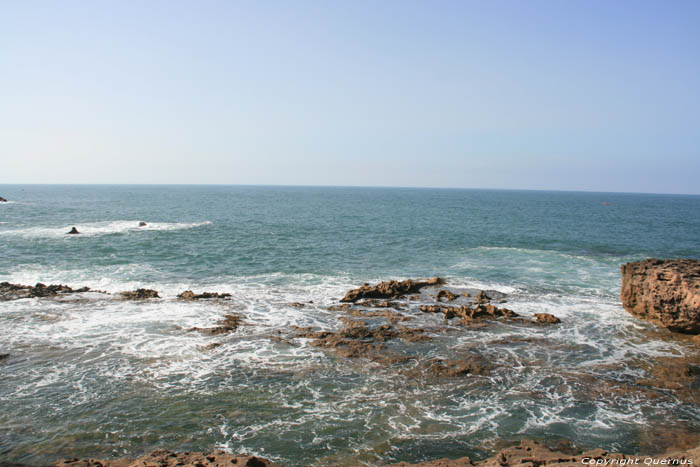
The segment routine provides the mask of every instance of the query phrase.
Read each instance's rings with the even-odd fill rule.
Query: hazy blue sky
[[[700,0],[614,1],[329,1],[46,1],[0,0],[0,183],[200,183],[475,187],[700,193]]]

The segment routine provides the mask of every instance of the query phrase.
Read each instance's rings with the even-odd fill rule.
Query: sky
[[[0,183],[158,183],[453,187],[685,193],[700,194],[700,2],[696,0],[446,1],[377,0],[259,1],[40,1],[0,0]]]

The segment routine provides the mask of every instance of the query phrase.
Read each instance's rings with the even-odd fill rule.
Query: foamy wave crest
[[[124,234],[151,231],[167,231],[189,229],[212,224],[210,221],[191,223],[169,222],[157,222],[149,223],[145,226],[139,227],[139,220],[118,220],[116,221],[109,221],[88,223],[82,224],[78,223],[74,224],[81,234],[81,236],[77,236],[65,235],[74,225],[67,225],[60,227],[33,227],[0,231],[0,235],[20,236],[31,238],[79,238],[83,236],[97,236],[117,234]]]

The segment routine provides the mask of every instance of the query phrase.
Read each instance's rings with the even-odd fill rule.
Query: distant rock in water
[[[147,223],[143,221],[140,221],[138,225],[139,227],[143,227],[147,226]]]
[[[0,197],[0,202],[8,202],[8,200],[2,197]]]
[[[184,300],[214,299],[223,299],[231,297],[231,293],[225,293],[205,292],[197,294],[190,290],[186,290],[178,295],[177,298]]]
[[[437,277],[425,280],[414,280],[410,279],[402,281],[394,281],[396,280],[382,282],[374,286],[365,283],[359,288],[348,291],[341,302],[354,302],[363,298],[398,298],[404,295],[418,293],[423,287],[439,285],[444,283],[443,279]]]
[[[80,234],[80,233],[75,226],[68,232],[66,233],[68,234]]]
[[[622,278],[621,299],[626,310],[638,317],[661,325],[674,332],[690,334],[700,334],[700,261],[689,259],[647,259],[642,261],[623,264],[622,269]]]
[[[18,284],[12,284],[8,282],[2,282],[0,285],[0,301],[5,301],[29,298],[54,297],[62,294],[79,293],[91,291],[88,287],[84,287],[77,289],[73,289],[66,285],[51,285],[47,286],[39,282],[34,286]]]
[[[120,296],[125,299],[138,300],[156,298],[161,298],[156,290],[140,288],[133,291],[127,291],[121,292]]]

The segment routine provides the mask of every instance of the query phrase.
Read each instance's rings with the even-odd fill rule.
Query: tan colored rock
[[[438,277],[425,280],[417,280],[409,279],[402,281],[395,280],[382,282],[376,285],[364,284],[359,288],[350,290],[340,302],[355,302],[360,299],[366,298],[370,299],[375,298],[385,299],[394,298],[398,298],[405,295],[417,293],[424,287],[443,284],[444,280]]]
[[[621,299],[626,310],[638,317],[658,324],[674,332],[693,334],[700,334],[700,261],[688,259],[673,259],[667,260],[647,259],[642,261],[623,264],[622,269],[622,278]]]
[[[455,460],[447,459],[441,459],[414,464],[405,462],[391,465],[395,467],[461,467],[474,466],[485,467],[516,466],[571,466],[604,465],[697,465],[700,460],[700,448],[691,449],[687,451],[657,456],[629,455],[610,453],[601,449],[592,450],[579,454],[573,454],[553,450],[535,441],[529,440],[523,440],[520,445],[504,449],[499,452],[494,456],[482,461],[473,461],[468,457],[463,457]]]
[[[207,454],[200,452],[175,453],[167,450],[157,450],[149,454],[136,459],[130,459],[126,458],[110,460],[84,459],[64,459],[56,463],[56,467],[148,467],[152,466],[163,467],[222,467],[226,466],[257,467],[276,467],[280,465],[261,457],[236,454],[229,454],[223,451],[217,451]]]
[[[561,323],[561,320],[555,316],[551,314],[547,313],[539,313],[534,315],[534,317],[538,323],[549,324],[557,324]]]

